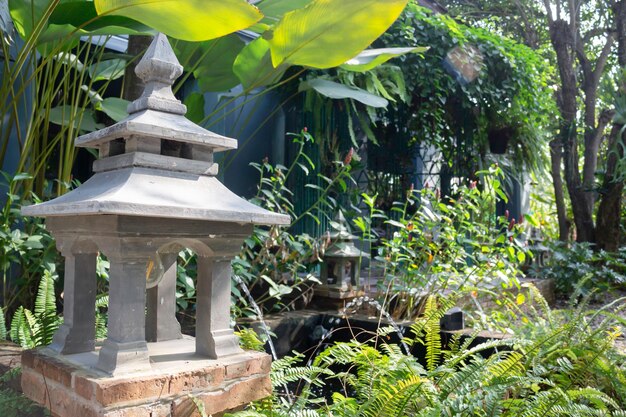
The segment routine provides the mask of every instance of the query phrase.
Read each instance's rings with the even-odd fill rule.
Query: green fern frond
[[[499,360],[488,367],[488,372],[492,373],[495,378],[509,377],[523,375],[527,372],[523,361],[524,357],[521,353],[514,351],[502,352],[496,355],[504,358],[503,360]]]
[[[46,270],[40,281],[40,282],[35,302],[34,314],[41,316],[55,314],[56,316],[56,302],[54,288],[54,279],[51,273]]]
[[[35,303],[36,326],[33,327],[33,340],[37,346],[44,346],[51,343],[54,334],[62,322],[56,312],[56,301],[54,289],[54,279],[49,271],[45,271],[40,283]]]
[[[96,300],[95,305],[96,309],[103,308],[107,308],[109,304],[109,298],[108,294],[99,294],[96,298]]]
[[[0,307],[0,340],[6,340],[7,338],[7,331],[5,318],[3,309],[4,308]]]
[[[20,306],[14,315],[11,324],[10,334],[11,340],[25,348],[32,348],[38,346],[43,346],[51,343],[53,335],[60,325],[61,321],[56,312],[56,303],[54,293],[54,280],[50,272],[46,271],[41,279],[35,302],[35,312]]]
[[[414,323],[411,327],[416,337],[416,341],[422,344],[426,347],[426,359],[427,369],[432,371],[439,363],[442,354],[440,321],[446,311],[450,309],[452,305],[450,300],[441,299],[441,306],[438,297],[430,295],[426,300],[424,310],[424,315]]]
[[[26,309],[21,305],[16,311],[13,316],[11,323],[10,332],[10,337],[13,342],[18,344],[24,348],[30,348],[34,347],[34,343],[32,338],[31,329],[25,313]]]
[[[322,385],[322,381],[318,379],[320,375],[334,376],[334,373],[328,369],[314,366],[301,366],[299,367],[294,366],[286,368],[279,371],[273,371],[271,375],[272,383],[273,387],[279,387],[291,382],[304,381],[313,385],[320,386]]]

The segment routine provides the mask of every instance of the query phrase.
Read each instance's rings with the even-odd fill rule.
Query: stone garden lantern
[[[358,290],[360,280],[361,260],[370,256],[356,247],[354,241],[358,238],[351,233],[349,225],[341,211],[340,210],[333,224],[333,230],[330,234],[331,244],[322,257],[321,274],[320,278],[322,285],[318,286],[315,291],[316,298],[322,297],[332,299],[344,300],[353,298],[359,295]]]
[[[135,408],[154,404],[154,397],[172,399],[164,409],[175,410],[190,402],[186,395],[192,391],[201,397],[219,395],[244,382],[248,384],[232,401],[209,399],[208,413],[217,413],[229,405],[234,407],[268,394],[269,384],[266,355],[242,351],[230,325],[231,261],[255,224],[290,224],[288,216],[268,212],[236,196],[217,180],[218,166],[214,161],[214,153],[237,148],[237,141],[205,130],[185,118],[186,107],[174,97],[170,86],[183,72],[166,38],[158,33],[136,68],[136,73],[146,83],[143,95],[128,106],[129,116],[119,123],[77,138],[74,145],[98,149],[100,158],[93,164],[94,176],[75,190],[54,200],[23,208],[24,215],[47,217],[46,223],[65,259],[64,304],[64,322],[55,335],[52,345],[45,349],[25,353],[23,383],[27,395],[52,409],[53,414],[63,416],[85,415],[81,410],[88,409],[97,415],[130,415],[122,412],[130,400]],[[182,335],[175,314],[176,258],[181,248],[191,248],[197,255],[196,339]],[[97,350],[95,337],[96,257],[100,251],[110,262],[108,325],[107,338]],[[51,365],[39,369],[36,364],[45,362],[59,367],[65,375],[58,387],[59,395],[52,395],[49,381],[43,380],[47,392],[39,393],[37,385]],[[143,385],[131,399],[121,385],[136,377]],[[90,391],[80,386],[83,379],[89,380]],[[61,394],[72,396],[63,403]],[[151,409],[149,415],[162,415]]]

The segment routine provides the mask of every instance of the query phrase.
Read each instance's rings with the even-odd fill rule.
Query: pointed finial
[[[183,69],[173,51],[166,36],[159,32],[155,37],[142,58],[135,68],[135,74],[146,83],[153,81],[160,81],[166,84],[172,85],[177,78],[182,75]]]
[[[339,209],[333,223],[331,223],[331,227],[335,230],[331,234],[331,240],[351,240],[356,237],[351,234],[351,230],[349,224],[344,215],[342,210]]]
[[[182,115],[186,114],[186,106],[176,99],[171,89],[171,87],[175,81],[183,73],[183,68],[176,57],[166,36],[159,32],[155,37],[147,50],[135,69],[137,76],[144,81],[145,87],[141,97],[128,105],[128,113],[135,113],[147,109]]]

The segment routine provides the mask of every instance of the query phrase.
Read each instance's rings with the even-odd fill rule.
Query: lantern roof
[[[342,210],[339,210],[333,222],[330,223],[333,230],[330,234],[332,244],[325,252],[324,257],[333,258],[357,258],[370,257],[367,253],[362,251],[355,246],[353,242],[357,237],[351,233],[348,222],[343,214]]]
[[[186,108],[173,94],[171,87],[183,71],[165,35],[158,33],[134,71],[145,83],[143,94],[128,106],[129,117],[109,127],[78,137],[75,141],[76,147],[90,147],[99,149],[100,158],[93,163],[95,175],[76,189],[51,201],[22,208],[23,214],[43,217],[58,216],[110,214],[260,224],[290,224],[289,216],[268,211],[235,195],[216,178],[218,166],[213,160],[213,153],[237,148],[237,140],[208,131],[185,118]]]
[[[343,214],[342,210],[339,210],[333,222],[331,222],[331,228],[333,229],[330,233],[330,237],[332,241],[348,241],[357,239],[352,233],[349,225]]]

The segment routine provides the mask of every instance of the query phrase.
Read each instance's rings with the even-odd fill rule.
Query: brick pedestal
[[[203,402],[207,414],[215,416],[271,394],[271,386],[269,375],[271,361],[268,354],[248,351],[217,360],[210,360],[195,354],[195,343],[194,338],[187,337],[178,340],[149,345],[151,369],[145,371],[129,373],[112,377],[94,368],[98,359],[97,352],[66,355],[59,355],[47,348],[25,351],[22,355],[22,389],[26,396],[49,409],[54,417],[181,417],[200,416],[195,401]]]

